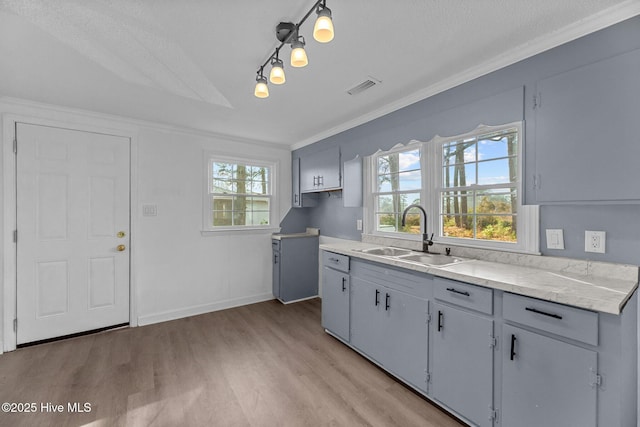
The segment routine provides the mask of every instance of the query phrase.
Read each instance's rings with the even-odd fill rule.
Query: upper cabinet
[[[338,146],[315,153],[310,154],[300,158],[300,189],[301,193],[316,192],[334,190],[341,188],[340,150]]]
[[[539,81],[536,86],[535,129],[535,172],[526,174],[527,183],[535,189],[535,203],[541,204],[609,202],[640,202],[640,169],[638,165],[640,158],[640,86],[638,78],[640,67],[640,50],[634,50]]]

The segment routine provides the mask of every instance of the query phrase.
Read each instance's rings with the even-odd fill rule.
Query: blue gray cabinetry
[[[340,189],[341,183],[340,150],[338,146],[321,151],[300,158],[300,189],[302,193],[325,191]]]
[[[350,294],[349,257],[331,253],[323,252],[322,289],[322,326],[336,336],[347,342],[350,340],[349,306]]]
[[[349,340],[336,332],[346,329],[345,300],[328,296],[323,301],[323,326],[347,344],[430,399],[472,425],[483,426],[577,426],[624,427],[637,425],[638,394],[637,390],[638,296],[633,294],[620,315],[596,312],[416,272],[407,269],[324,251],[325,265],[349,265]],[[332,283],[337,291],[342,289],[342,278],[336,268],[331,268],[336,274],[327,276],[324,287]],[[328,316],[341,320],[337,326],[326,320]]]
[[[428,325],[428,301],[425,297],[430,278],[372,264],[352,259],[351,278],[351,344],[390,372],[422,391],[427,391]]]
[[[433,328],[432,332],[430,368],[430,395],[437,400],[479,426],[492,426],[494,417],[493,390],[493,367],[496,342],[494,335],[494,322],[492,316],[492,290],[490,289],[435,277],[434,282],[434,293],[436,301],[433,305],[432,314]],[[518,425],[505,423],[505,426]]]
[[[313,297],[318,295],[318,236],[307,234],[299,235],[274,235],[272,242],[273,255],[272,284],[272,290],[274,297],[285,303]]]
[[[536,86],[537,96],[535,116],[535,146],[536,172],[526,177],[534,180],[536,203],[571,203],[595,201],[640,201],[640,188],[637,184],[639,178],[637,162],[640,157],[640,145],[638,141],[638,112],[640,108],[640,86],[637,79],[640,68],[640,50],[634,50],[539,81]],[[608,173],[595,173],[604,169]]]

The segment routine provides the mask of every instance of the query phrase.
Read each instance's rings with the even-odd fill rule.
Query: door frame
[[[3,252],[2,266],[3,273],[2,277],[3,285],[0,289],[3,303],[0,307],[2,323],[0,335],[0,354],[4,351],[14,351],[17,346],[17,334],[12,327],[17,314],[17,246],[13,241],[13,233],[17,226],[17,161],[13,149],[17,123],[46,126],[125,137],[130,139],[130,210],[129,214],[130,228],[130,241],[129,306],[129,327],[138,327],[136,291],[136,239],[138,195],[137,187],[138,167],[138,147],[137,128],[116,122],[108,118],[106,120],[97,115],[92,115],[88,118],[98,120],[78,120],[78,116],[64,120],[50,119],[33,116],[7,113],[2,115],[2,171],[3,185],[0,190],[2,194],[3,222],[0,232]]]

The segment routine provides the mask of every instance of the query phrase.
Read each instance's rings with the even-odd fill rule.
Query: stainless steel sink
[[[439,266],[457,263],[461,262],[466,260],[466,259],[450,256],[438,254],[432,254],[425,253],[421,254],[411,254],[403,256],[398,256],[399,260],[409,261],[429,265],[434,265]]]
[[[375,247],[377,248],[363,249],[362,252],[372,255],[391,256],[395,257],[412,254],[411,250],[392,247]]]

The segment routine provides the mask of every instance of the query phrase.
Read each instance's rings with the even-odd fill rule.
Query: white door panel
[[[17,314],[18,320],[17,343],[20,344],[129,322],[129,185],[130,139],[122,137],[35,125],[18,123],[16,131],[18,148],[17,159]],[[118,251],[118,245],[124,245],[124,251]]]

